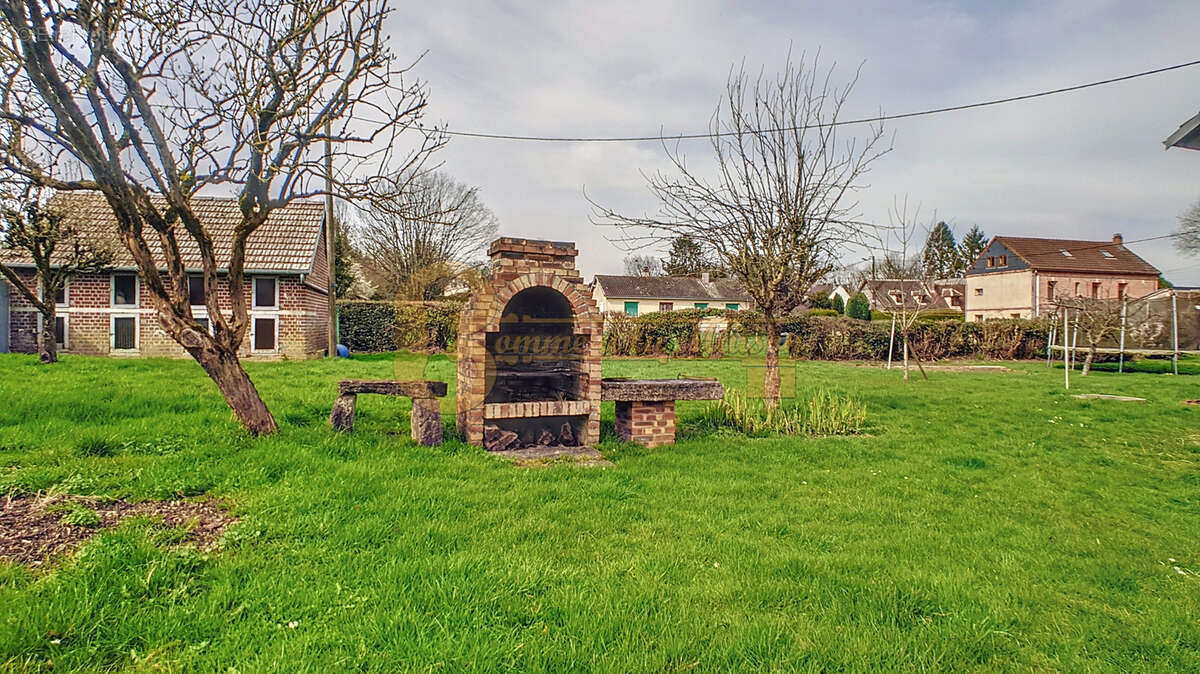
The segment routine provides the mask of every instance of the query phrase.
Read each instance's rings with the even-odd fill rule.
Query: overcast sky
[[[1034,2],[729,2],[680,1],[494,2],[442,0],[434,3],[406,3],[391,19],[392,46],[403,58],[428,52],[416,70],[431,88],[430,118],[456,130],[538,135],[638,135],[705,131],[734,63],[775,72],[788,53],[819,52],[843,82],[863,66],[846,113],[854,118],[883,112],[892,114],[1034,92],[1199,59],[1200,4],[1194,0]],[[987,233],[1106,240],[1119,231],[1127,242],[1174,231],[1179,213],[1200,196],[1200,152],[1162,148],[1161,141],[1200,109],[1199,66],[1114,85],[997,107],[896,121],[886,128],[895,134],[894,150],[874,165],[860,208],[866,219],[886,222],[888,204],[898,195],[951,223],[958,237],[976,223]],[[591,225],[584,192],[619,211],[639,213],[655,208],[640,172],[665,167],[658,143],[552,144],[454,138],[439,157],[448,172],[479,189],[499,218],[503,235],[577,241],[583,274],[622,273],[624,253],[606,239],[614,233]],[[1129,245],[1177,284],[1200,285],[1200,259],[1180,256],[1167,239]],[[684,146],[697,165],[705,159],[706,140]]]

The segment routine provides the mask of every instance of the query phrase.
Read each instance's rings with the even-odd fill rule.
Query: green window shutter
[[[694,304],[694,307],[698,309],[703,309],[708,308],[708,303],[704,303],[698,302]]]
[[[727,303],[725,306],[726,309],[735,311],[739,310],[739,304],[737,303]]]
[[[624,309],[626,314],[630,316],[638,316],[638,312],[639,304],[637,301],[625,301],[624,304]]]

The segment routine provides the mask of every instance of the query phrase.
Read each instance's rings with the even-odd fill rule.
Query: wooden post
[[[331,122],[327,121],[325,127],[325,161],[326,183],[325,210],[325,237],[328,274],[328,340],[327,349],[328,357],[337,357],[338,327],[335,280],[335,259],[336,237],[334,217],[333,193],[333,177],[331,141]]]
[[[1127,300],[1122,299],[1121,316],[1121,330],[1119,344],[1119,365],[1118,372],[1122,374],[1123,370],[1124,350],[1126,333],[1127,311]]]
[[[1052,348],[1056,334],[1056,328],[1054,323],[1051,323],[1048,329],[1047,353],[1046,362],[1047,369],[1051,367],[1052,359]]]
[[[1063,344],[1064,366],[1065,388],[1069,390],[1069,377],[1070,371],[1068,359],[1068,336],[1069,332],[1068,321],[1068,312],[1064,307],[1063,312]]]
[[[1073,370],[1075,359],[1075,354],[1077,345],[1078,333],[1078,324],[1080,312],[1081,311],[1077,310],[1074,322],[1072,336],[1070,351],[1070,366]]]
[[[892,319],[891,332],[890,332],[888,356],[887,369],[890,370],[892,365],[892,357],[894,345],[895,329],[896,318],[894,313]]]
[[[1178,376],[1179,342],[1177,312],[1177,295],[1173,288],[1171,291],[1172,317],[1173,339],[1173,374]]]

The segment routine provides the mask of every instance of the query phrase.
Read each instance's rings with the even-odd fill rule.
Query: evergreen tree
[[[926,242],[922,257],[922,266],[926,278],[947,278],[956,274],[958,270],[960,257],[953,233],[948,225],[943,221],[939,221],[930,232]]]
[[[871,316],[870,304],[867,298],[863,293],[860,292],[851,297],[847,307],[846,315],[850,317],[865,320],[870,320]]]
[[[707,271],[709,266],[702,247],[694,238],[686,235],[680,235],[673,240],[667,258],[663,260],[662,269],[669,276],[699,276],[703,271]]]
[[[840,314],[844,314],[846,309],[844,301],[840,295],[834,295],[831,300],[831,308],[835,310]]]
[[[976,225],[964,236],[958,248],[958,263],[955,276],[962,275],[971,264],[988,245],[988,241],[982,230]]]
[[[345,225],[340,219],[335,218],[334,223],[335,228],[334,237],[334,273],[335,295],[337,299],[346,299],[355,280],[352,268],[352,249]]]

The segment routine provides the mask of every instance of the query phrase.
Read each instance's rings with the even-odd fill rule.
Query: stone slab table
[[[622,439],[650,447],[673,444],[675,440],[675,400],[712,400],[724,398],[724,387],[717,379],[626,379],[608,378],[601,381],[601,400],[616,402],[615,430]]]
[[[443,438],[439,399],[447,395],[447,383],[438,381],[356,380],[340,380],[338,387],[338,397],[335,402],[330,417],[330,425],[334,430],[347,431],[353,430],[357,394],[376,394],[408,397],[412,399],[411,430],[413,440],[419,444],[429,446],[440,445]]]

